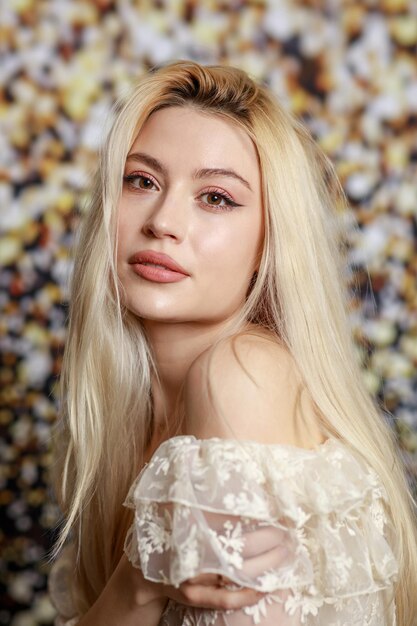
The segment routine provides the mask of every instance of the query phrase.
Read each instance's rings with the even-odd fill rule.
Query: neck
[[[154,401],[154,415],[156,423],[161,423],[165,415],[169,421],[169,416],[172,412],[189,368],[195,359],[214,342],[226,325],[224,321],[210,324],[194,323],[168,323],[151,320],[143,320],[143,325],[152,349],[153,355],[159,378],[159,383],[154,376],[152,383],[152,393]]]

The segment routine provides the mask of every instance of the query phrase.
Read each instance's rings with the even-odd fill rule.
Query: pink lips
[[[150,250],[146,250],[133,254],[129,259],[129,263],[138,275],[148,280],[161,283],[176,282],[186,278],[189,274],[168,255]],[[157,265],[162,267],[155,267]]]

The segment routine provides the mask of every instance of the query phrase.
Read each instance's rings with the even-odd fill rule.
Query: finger
[[[220,574],[210,573],[204,573],[186,580],[185,583],[196,584],[220,586],[227,583],[231,582],[230,580],[224,577]]]
[[[265,594],[252,589],[248,589],[233,591],[227,590],[223,588],[215,588],[202,585],[191,585],[183,590],[184,599],[182,602],[194,607],[223,610],[226,609],[239,609],[245,606],[249,606],[257,603]]]

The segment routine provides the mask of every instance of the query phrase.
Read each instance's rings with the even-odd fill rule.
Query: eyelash
[[[216,205],[203,202],[204,205],[216,209],[220,211],[224,211],[231,210],[236,207],[243,206],[233,201],[231,197],[226,194],[225,192],[215,188],[212,188],[200,195],[200,197],[207,194],[211,194],[216,195],[225,200],[226,205]],[[148,191],[145,189],[141,189],[133,185],[133,181],[139,178],[147,179],[156,185],[155,181],[149,175],[145,175],[138,173],[133,173],[123,177],[123,180],[127,183],[128,187],[139,193]]]

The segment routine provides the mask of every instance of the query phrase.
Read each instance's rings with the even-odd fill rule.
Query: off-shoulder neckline
[[[218,437],[199,438],[193,435],[175,435],[163,441],[155,450],[155,453],[162,445],[181,440],[189,440],[193,443],[216,443],[228,445],[233,444],[237,444],[247,446],[266,448],[272,450],[281,450],[286,449],[300,453],[313,454],[325,451],[336,445],[344,445],[342,441],[334,437],[329,437],[323,442],[318,444],[312,448],[305,448],[291,444],[285,444],[263,443],[254,440],[246,439],[237,439]]]

